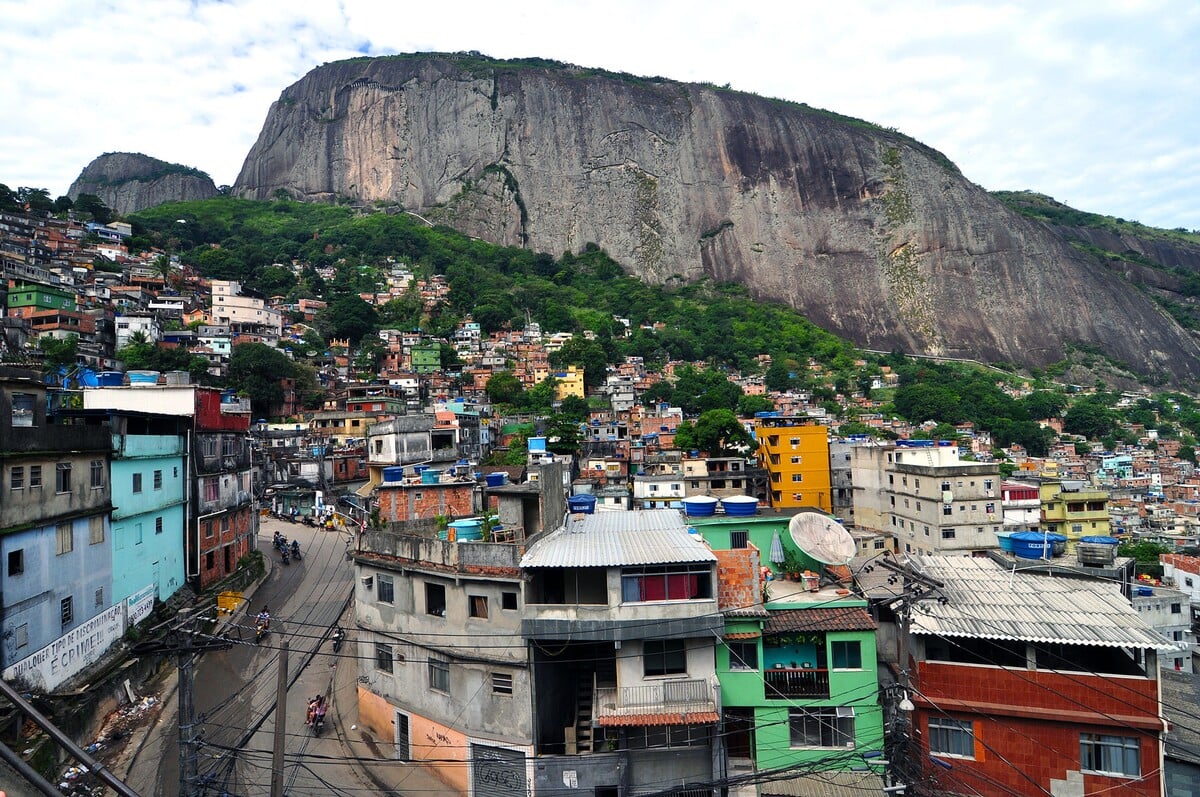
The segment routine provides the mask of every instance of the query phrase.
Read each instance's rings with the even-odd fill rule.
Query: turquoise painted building
[[[186,460],[186,434],[175,417],[149,415],[115,414],[111,417],[113,445],[111,468],[112,515],[111,522],[114,599],[120,600],[152,587],[156,600],[168,600],[185,582],[184,534],[186,526],[185,505],[187,477]]]
[[[821,564],[797,549],[788,533],[789,515],[767,515],[739,518],[723,516],[687,520],[718,555],[720,606],[725,619],[723,642],[717,648],[717,674],[721,687],[724,738],[731,768],[751,766],[758,771],[786,768],[798,771],[878,771],[873,763],[883,749],[884,736],[876,653],[875,623],[867,611],[867,602],[849,592],[848,586],[823,573]],[[788,569],[809,572],[798,581],[789,580],[782,565],[771,561],[772,546],[787,557]]]

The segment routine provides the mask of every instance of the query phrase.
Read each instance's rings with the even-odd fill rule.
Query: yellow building
[[[1041,483],[1039,487],[1039,495],[1041,507],[1041,526],[1044,531],[1062,534],[1068,538],[1068,550],[1072,550],[1082,536],[1112,536],[1108,508],[1109,495],[1106,491],[1091,488],[1086,482],[1049,480]]]
[[[758,442],[757,456],[760,466],[768,470],[771,506],[778,508],[814,507],[831,513],[831,476],[827,428],[806,416],[774,416],[757,418],[755,422],[755,436]]]
[[[570,365],[563,371],[557,371],[552,374],[556,380],[555,389],[555,399],[560,401],[569,396],[574,396],[585,399],[584,376],[583,370],[574,365]]]

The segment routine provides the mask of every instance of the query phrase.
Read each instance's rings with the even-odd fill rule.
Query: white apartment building
[[[252,325],[261,329],[267,337],[272,335],[277,339],[282,333],[282,315],[279,310],[268,307],[263,299],[242,295],[240,282],[226,280],[211,280],[211,318],[215,324]]]

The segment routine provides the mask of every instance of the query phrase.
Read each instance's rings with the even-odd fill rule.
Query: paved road
[[[282,641],[288,642],[288,689],[284,714],[285,737],[284,790],[290,797],[336,793],[344,786],[351,793],[358,788],[353,769],[342,762],[342,750],[330,726],[321,737],[314,737],[303,722],[307,699],[318,693],[329,693],[334,661],[327,634],[345,607],[351,591],[353,572],[346,558],[346,535],[263,517],[260,532],[263,551],[273,559],[269,576],[255,591],[250,604],[223,628],[223,635],[236,642],[229,650],[204,654],[196,664],[194,697],[198,730],[204,741],[199,752],[198,771],[212,788],[204,794],[220,794],[222,790],[238,797],[265,797],[270,794],[279,663]],[[129,784],[144,797],[175,797],[179,792],[177,696],[173,694],[163,719],[137,754],[127,777]],[[303,559],[285,566],[269,545],[275,529],[300,542]],[[259,645],[254,642],[253,617],[266,604],[273,617],[271,632]]]

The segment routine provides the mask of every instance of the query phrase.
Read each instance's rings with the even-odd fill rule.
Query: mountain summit
[[[741,282],[756,298],[786,302],[815,322],[866,347],[1038,365],[1059,361],[1071,345],[1089,346],[1143,374],[1190,381],[1200,375],[1197,342],[1152,301],[1042,221],[1025,217],[965,178],[944,155],[895,131],[799,104],[704,85],[610,73],[542,60],[498,61],[470,54],[423,54],[349,60],[319,67],[286,89],[275,102],[233,188],[241,196],[267,200],[282,191],[299,200],[386,200],[489,241],[557,253],[596,243],[638,277],[657,283],[709,279]]]

